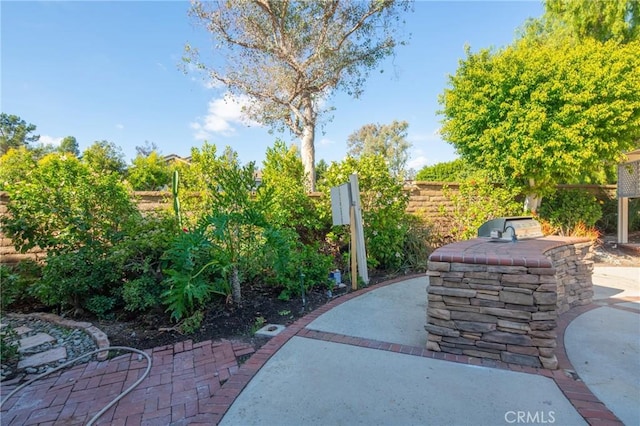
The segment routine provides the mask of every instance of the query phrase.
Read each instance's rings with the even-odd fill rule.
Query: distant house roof
[[[178,155],[174,154],[170,154],[163,157],[163,158],[166,163],[177,162],[190,163],[191,161],[191,156],[185,157],[181,157]]]

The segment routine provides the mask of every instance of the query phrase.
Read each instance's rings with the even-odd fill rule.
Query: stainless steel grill
[[[503,217],[490,220],[481,225],[478,230],[478,237],[484,237],[496,241],[514,241],[522,239],[527,239],[543,237],[542,229],[539,222],[529,216],[523,216],[521,217]]]

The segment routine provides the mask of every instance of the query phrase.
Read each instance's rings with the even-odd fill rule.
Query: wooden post
[[[357,290],[358,286],[357,277],[358,277],[357,270],[357,248],[356,237],[355,214],[355,206],[352,205],[350,208],[350,227],[351,249],[351,276],[352,290]]]

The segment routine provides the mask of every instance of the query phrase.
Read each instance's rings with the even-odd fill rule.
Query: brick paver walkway
[[[560,317],[558,323],[558,347],[555,351],[559,361],[559,370],[549,370],[432,351],[421,348],[306,329],[307,325],[324,313],[340,304],[373,290],[412,277],[405,277],[335,299],[295,322],[256,351],[245,343],[226,341],[208,341],[195,344],[187,341],[145,351],[152,356],[153,364],[149,375],[140,385],[108,411],[96,423],[102,425],[215,425],[220,421],[237,396],[269,358],[293,336],[317,339],[424,357],[541,375],[551,378],[590,425],[622,425],[620,421],[588,388],[585,384],[565,372],[573,370],[562,344],[564,332],[570,321],[587,311],[600,306],[593,304],[570,310]],[[119,356],[107,361],[87,363],[52,375],[25,388],[2,406],[2,425],[78,425],[85,424],[124,389],[137,380],[146,368],[146,359],[135,354]],[[4,397],[17,385],[3,382],[1,392]],[[249,359],[240,365],[237,358],[249,355]],[[609,299],[611,304],[625,301]],[[634,298],[627,301],[638,301]]]

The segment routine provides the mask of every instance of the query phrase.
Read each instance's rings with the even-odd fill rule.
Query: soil
[[[300,296],[293,297],[289,300],[279,300],[277,290],[256,286],[243,288],[243,305],[238,307],[221,299],[211,302],[205,313],[204,320],[196,332],[188,334],[182,333],[178,325],[170,321],[167,314],[161,311],[151,313],[133,318],[126,318],[122,315],[114,320],[103,320],[87,319],[108,335],[111,346],[124,345],[145,349],[172,344],[189,339],[195,343],[200,341],[224,339],[247,342],[253,346],[256,350],[269,340],[254,336],[255,331],[268,324],[288,325],[333,299],[341,296],[350,291],[350,283],[346,287],[333,289],[329,294],[326,289],[315,288],[307,292],[304,299]],[[398,276],[377,272],[370,273],[370,287]]]

